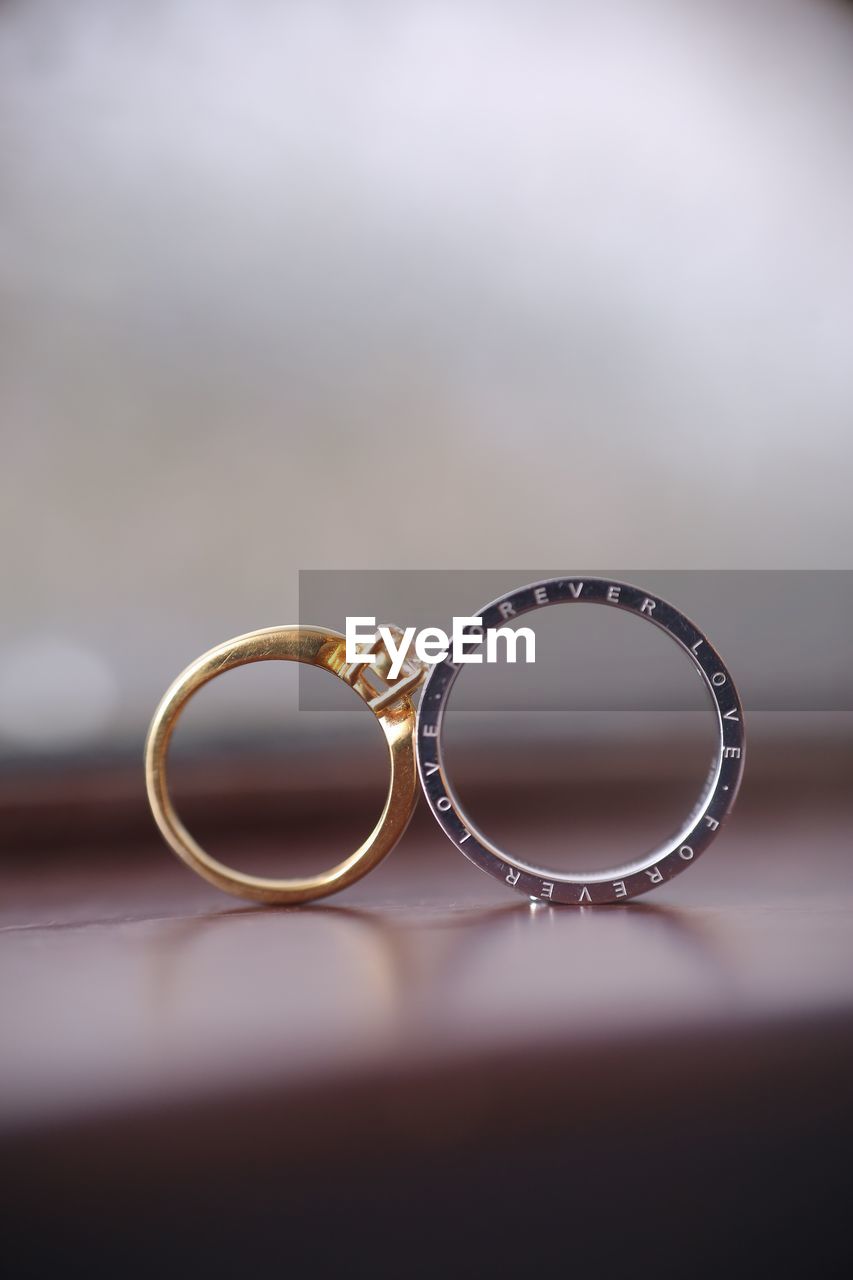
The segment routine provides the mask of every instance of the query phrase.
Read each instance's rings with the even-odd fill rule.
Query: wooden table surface
[[[766,1260],[791,1261],[800,1248],[833,1267],[843,1246],[839,1224],[850,1188],[845,1146],[853,1135],[853,859],[850,790],[837,773],[826,783],[746,791],[725,835],[690,873],[639,902],[607,908],[532,907],[465,863],[420,810],[403,843],[376,872],[336,899],[297,909],[261,909],[231,901],[188,873],[146,829],[76,844],[73,836],[38,849],[17,844],[4,856],[0,933],[1,1009],[0,1127],[5,1155],[4,1230],[20,1256],[50,1262],[85,1247],[91,1270],[141,1272],[187,1255],[226,1275],[245,1264],[260,1274],[282,1236],[292,1259],[334,1273],[356,1247],[377,1267],[405,1249],[410,1273],[550,1264],[559,1254],[619,1270],[639,1247],[672,1265],[690,1248],[693,1271],[730,1256],[730,1230]],[[273,833],[251,834],[256,866],[276,856]],[[539,835],[559,841],[566,822],[555,802]]]

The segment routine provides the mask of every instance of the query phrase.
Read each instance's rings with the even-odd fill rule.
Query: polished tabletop
[[[853,1132],[853,852],[846,764],[822,781],[818,772],[803,787],[764,785],[745,791],[724,835],[688,874],[637,901],[608,907],[564,908],[529,903],[474,869],[439,835],[423,805],[400,846],[375,872],[336,898],[298,908],[262,908],[232,900],[193,876],[142,822],[96,826],[83,838],[60,803],[55,836],[40,848],[14,843],[4,856],[0,935],[0,1137],[17,1174],[12,1202],[24,1216],[47,1197],[72,1207],[81,1185],[97,1199],[125,1193],[112,1214],[119,1222],[143,1169],[162,1185],[164,1166],[194,1185],[213,1168],[252,1168],[261,1187],[298,1174],[308,1221],[325,1200],[328,1170],[402,1162],[387,1191],[447,1159],[470,1191],[469,1165],[512,1150],[515,1169],[550,1167],[536,1144],[557,1142],[561,1160],[590,1142],[640,1144],[625,1168],[669,1168],[660,1135],[690,1133],[699,1151],[748,1130],[768,1169],[777,1163],[773,1134],[782,1134],[789,1151],[819,1135]],[[231,822],[223,827],[220,846],[272,870],[282,867],[277,836],[261,822],[247,835]],[[326,813],[315,838],[332,859],[350,816]],[[539,845],[562,840],[566,821],[557,798],[540,819]]]
[[[691,1027],[749,1026],[853,1012],[853,866],[849,799],[842,789],[829,787],[808,806],[789,796],[744,798],[724,836],[689,874],[636,902],[610,908],[569,909],[530,903],[487,878],[459,857],[421,809],[402,844],[380,868],[348,891],[306,908],[261,908],[226,897],[185,870],[153,834],[134,845],[7,854],[0,934],[3,981],[0,1122],[6,1129],[46,1124],[53,1117],[94,1115],[106,1108],[272,1083],[284,1092],[324,1079],[330,1089],[353,1074],[407,1069],[550,1046],[570,1060],[581,1049],[683,1033]],[[256,862],[274,865],[276,837],[253,834]],[[553,840],[558,841],[566,819],[552,812]]]

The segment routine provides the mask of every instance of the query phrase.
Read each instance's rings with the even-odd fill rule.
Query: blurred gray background
[[[853,430],[853,10],[840,4],[808,2],[486,3],[131,3],[33,0],[0,7],[0,228],[2,611],[0,618],[0,749],[6,761],[106,749],[135,751],[164,686],[196,654],[232,634],[297,617],[299,569],[632,566],[643,568],[846,568],[851,566]],[[270,685],[247,677],[232,699],[210,696],[198,733],[264,717]],[[836,658],[851,645],[848,631],[834,636]]]

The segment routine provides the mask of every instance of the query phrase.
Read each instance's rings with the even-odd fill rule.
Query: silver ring
[[[432,812],[447,836],[474,865],[534,900],[579,905],[612,903],[635,897],[671,879],[693,863],[713,841],[733,805],[740,784],[744,763],[745,741],[742,705],[731,675],[703,633],[671,604],[632,585],[599,578],[556,578],[524,586],[477,611],[485,630],[501,626],[524,614],[558,603],[595,603],[617,608],[648,619],[667,633],[690,656],[704,679],[716,714],[719,746],[702,794],[678,834],[641,859],[607,871],[566,876],[533,866],[500,850],[469,820],[447,777],[442,748],[443,717],[450,692],[461,668],[447,658],[434,665],[424,687],[417,722],[418,765],[423,789]]]

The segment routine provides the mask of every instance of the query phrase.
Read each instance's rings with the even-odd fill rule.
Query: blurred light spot
[[[62,639],[43,635],[0,651],[0,735],[22,746],[39,749],[62,749],[95,738],[108,723],[116,705],[118,693],[116,679],[111,669],[99,654]]]

